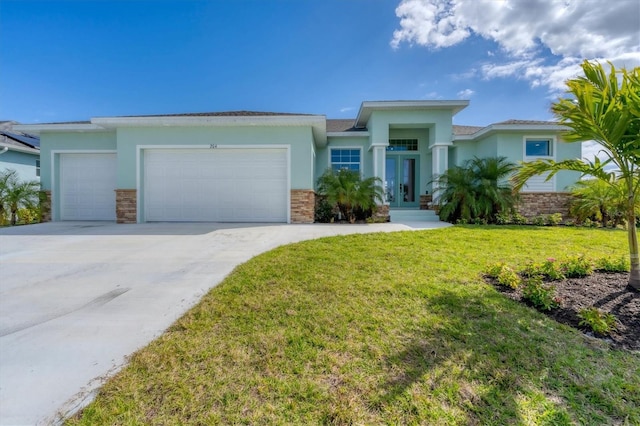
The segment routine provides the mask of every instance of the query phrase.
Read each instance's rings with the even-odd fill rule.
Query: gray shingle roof
[[[355,119],[327,119],[326,122],[327,128],[327,132],[349,132],[366,131],[366,128],[354,128]]]
[[[496,123],[493,124],[500,125],[555,125],[559,124],[558,122],[550,121],[527,120],[510,119],[502,122]]]
[[[241,110],[237,111],[208,112],[190,113],[166,114],[141,115],[123,116],[119,117],[250,117],[273,116],[309,116],[313,114],[291,113],[272,112],[252,111]]]
[[[479,126],[473,126],[457,125],[453,125],[453,133],[455,136],[470,135],[471,135],[479,131],[485,127]]]

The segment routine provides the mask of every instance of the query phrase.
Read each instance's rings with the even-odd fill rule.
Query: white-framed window
[[[547,138],[525,138],[525,157],[553,157],[553,139]]]
[[[362,154],[360,148],[331,148],[330,153],[330,158],[331,168],[336,171],[344,169],[355,171],[361,171],[361,160]]]
[[[554,136],[525,136],[523,142],[523,159],[525,162],[543,159],[555,159],[556,139]],[[534,176],[528,180],[522,190],[525,192],[553,192],[555,189],[555,176],[548,180],[546,180],[548,173]]]
[[[39,177],[40,177],[40,160],[38,159],[35,160],[36,172],[36,176]]]
[[[418,139],[390,139],[389,144],[386,148],[386,151],[418,151]]]

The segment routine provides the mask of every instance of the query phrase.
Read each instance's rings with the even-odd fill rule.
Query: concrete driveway
[[[422,229],[447,226],[442,223],[354,225],[242,225],[200,223],[119,225],[101,222],[60,222],[0,229],[0,425],[55,424],[90,401],[103,381],[123,366],[127,356],[152,341],[239,264],[258,254],[283,244],[330,235]]]

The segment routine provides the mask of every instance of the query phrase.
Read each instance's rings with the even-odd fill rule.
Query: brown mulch
[[[559,322],[577,328],[589,336],[603,339],[608,342],[614,347],[636,351],[640,350],[640,292],[634,291],[627,287],[628,279],[628,273],[601,273],[597,272],[585,278],[571,278],[550,283],[556,287],[556,296],[560,299],[561,307],[542,312]],[[608,337],[595,336],[584,327],[579,326],[580,319],[577,315],[580,310],[589,307],[595,307],[605,312],[612,313],[617,319],[616,328]],[[493,283],[498,290],[512,299],[526,304],[522,297],[522,292],[519,288],[515,290]]]

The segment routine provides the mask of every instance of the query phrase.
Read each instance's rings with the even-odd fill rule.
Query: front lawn
[[[640,424],[640,354],[613,349],[506,297],[484,282],[481,275],[486,265],[498,261],[524,266],[527,261],[580,253],[595,257],[625,255],[627,233],[620,231],[569,228],[455,227],[440,230],[327,238],[282,247],[262,255],[241,266],[158,339],[132,357],[130,364],[104,386],[95,402],[67,424],[460,424],[549,424]]]

